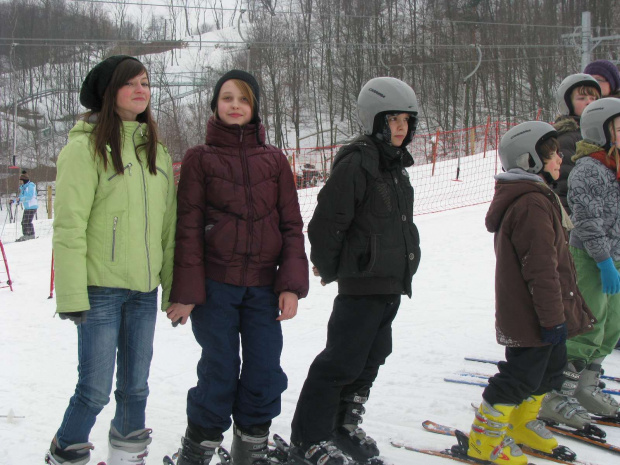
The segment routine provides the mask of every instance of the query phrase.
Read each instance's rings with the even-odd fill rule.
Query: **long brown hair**
[[[95,149],[95,155],[100,157],[106,170],[109,161],[107,146],[111,148],[110,158],[116,174],[122,174],[124,170],[122,159],[122,120],[115,110],[117,92],[129,80],[144,73],[148,73],[143,64],[136,60],[125,59],[115,69],[109,84],[104,92],[102,108],[97,115],[97,122],[93,131],[92,138]],[[147,139],[145,143],[139,144],[136,148],[136,155],[140,161],[139,152],[140,147],[145,154],[148,170],[153,176],[157,174],[156,162],[158,139],[157,125],[152,117],[150,100],[146,110],[137,116],[137,121],[147,125]],[[92,112],[85,114],[85,120],[87,121]]]

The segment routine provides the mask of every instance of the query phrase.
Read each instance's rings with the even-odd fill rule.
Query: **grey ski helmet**
[[[581,116],[580,124],[582,138],[586,141],[605,148],[610,148],[612,141],[608,126],[610,121],[620,115],[620,99],[607,97],[596,101],[588,105]]]
[[[582,86],[587,86],[595,88],[601,95],[601,89],[599,83],[591,75],[582,73],[576,73],[568,76],[562,81],[556,92],[556,100],[559,113],[566,116],[573,114],[574,110],[571,99],[572,91],[576,88]]]
[[[552,137],[557,137],[557,133],[553,126],[547,123],[539,121],[530,121],[519,124],[507,131],[501,139],[499,147],[499,153],[501,164],[505,171],[515,168],[520,168],[531,173],[537,174],[542,171],[544,164],[538,151],[538,147],[540,143]]]
[[[417,125],[418,104],[416,95],[412,88],[404,82],[395,78],[389,77],[378,77],[370,80],[364,85],[359,94],[357,103],[358,109],[358,118],[364,134],[372,136],[377,129],[375,125],[376,117],[388,113],[408,113],[412,115],[412,122],[410,119],[410,133],[407,138],[411,139]]]

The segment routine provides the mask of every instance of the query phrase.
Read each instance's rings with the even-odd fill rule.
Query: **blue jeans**
[[[275,319],[279,316],[278,299],[271,286],[257,287],[242,287],[206,280],[206,303],[195,307],[191,314],[192,328],[197,341],[202,346],[202,354],[197,366],[198,384],[188,391],[187,416],[192,423],[209,430],[226,431],[231,425],[231,415],[238,426],[245,428],[270,422],[281,411],[281,393],[287,388],[287,378],[279,364],[283,343],[283,339],[280,322]],[[241,370],[240,339],[242,348],[243,365]]]
[[[87,442],[97,415],[109,401],[116,359],[118,363],[115,397],[116,410],[112,425],[123,435],[145,427],[145,411],[147,398],[149,393],[148,378],[153,351],[153,341],[157,310],[157,289],[144,293],[125,289],[89,286],[88,292],[91,309],[87,312],[87,321],[78,325],[78,382],[56,437],[58,446],[63,449],[70,445]]]

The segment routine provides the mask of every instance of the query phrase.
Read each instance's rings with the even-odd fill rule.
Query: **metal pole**
[[[461,126],[459,146],[459,150],[457,153],[457,168],[456,179],[458,182],[460,176],[461,156],[461,152],[463,152],[463,133],[465,129],[465,103],[467,92],[467,83],[470,78],[476,73],[481,63],[482,55],[480,46],[471,43],[471,47],[475,47],[477,52],[478,58],[477,64],[472,72],[463,78],[462,82],[464,86],[464,92],[461,110]]]
[[[582,14],[582,30],[581,39],[582,37],[581,50],[582,53],[581,58],[581,70],[583,71],[587,65],[591,62],[591,41],[592,37],[591,24],[591,15],[589,11],[583,11]]]
[[[243,41],[247,44],[247,53],[246,72],[249,72],[250,68],[251,47],[251,43],[244,36],[241,31],[241,22],[243,14],[247,11],[245,9],[241,9],[237,24],[237,27],[239,35]]]
[[[17,45],[16,43],[12,43],[11,48],[10,58],[10,62],[12,74],[11,73],[12,78],[14,103],[13,136],[12,159],[12,165],[16,167],[16,136],[17,114],[17,86],[16,81],[15,70],[13,64],[14,52]]]

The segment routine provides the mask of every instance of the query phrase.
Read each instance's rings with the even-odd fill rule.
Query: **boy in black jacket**
[[[326,348],[314,359],[301,392],[292,424],[291,459],[294,464],[315,465],[340,465],[348,463],[345,454],[362,461],[380,454],[376,444],[359,426],[370,389],[378,373],[392,349],[391,325],[399,307],[401,295],[411,296],[411,282],[420,260],[419,235],[413,220],[413,191],[406,168],[413,164],[413,158],[406,148],[415,133],[418,108],[416,96],[410,86],[395,78],[381,77],[370,80],[362,89],[358,98],[359,118],[365,134],[342,148],[334,161],[330,177],[318,196],[318,203],[308,229],[311,246],[311,259],[324,284],[337,281],[339,294],[336,298],[328,327]]]

